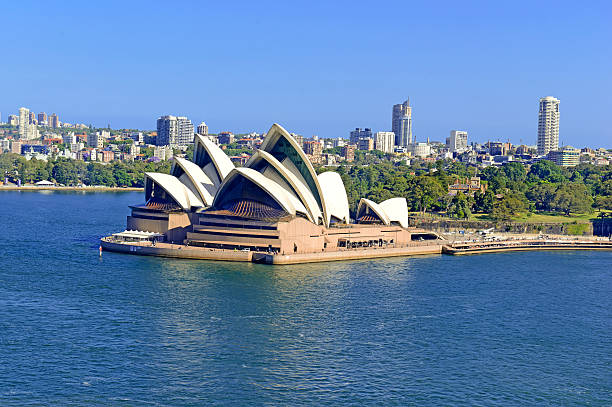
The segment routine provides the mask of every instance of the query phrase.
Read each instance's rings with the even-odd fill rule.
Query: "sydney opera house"
[[[154,236],[156,247],[181,245],[187,249],[204,248],[210,251],[243,251],[281,255],[325,253],[365,248],[395,248],[409,246],[412,242],[438,238],[433,234],[408,228],[408,212],[405,198],[394,198],[378,203],[362,198],[352,220],[343,180],[337,172],[329,171],[318,174],[297,141],[280,125],[274,124],[268,132],[259,150],[254,153],[243,167],[236,167],[222,150],[207,138],[196,134],[193,161],[175,157],[171,174],[145,173],[145,204],[131,206],[131,214],[128,218],[126,232],[115,234],[113,239],[115,243],[123,237]],[[107,242],[106,249],[116,249]]]

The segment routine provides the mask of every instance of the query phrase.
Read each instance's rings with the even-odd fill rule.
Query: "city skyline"
[[[41,12],[33,2],[8,3],[7,13],[14,16],[3,28],[30,45],[26,48],[9,41],[6,51],[15,57],[3,67],[4,86],[0,109],[4,118],[22,105],[33,111],[58,112],[68,122],[90,123],[98,127],[155,129],[155,118],[169,113],[187,116],[195,123],[205,120],[213,133],[228,130],[237,132],[264,131],[271,120],[278,120],[300,134],[330,138],[347,137],[349,130],[362,125],[377,131],[390,131],[389,107],[410,97],[415,140],[443,140],[451,129],[466,129],[472,141],[500,140],[529,145],[536,144],[538,99],[551,94],[563,101],[563,121],[559,136],[561,145],[612,147],[610,130],[605,118],[611,105],[612,83],[608,74],[612,56],[602,52],[612,31],[607,23],[611,6],[602,2],[579,8],[563,2],[552,11],[544,5],[468,5],[444,4],[442,13],[422,5],[391,4],[377,8],[314,4],[302,8],[276,3],[202,6],[196,3],[160,13],[161,4],[131,5],[119,15],[99,6],[83,4],[61,5]],[[170,44],[189,59],[158,58],[158,49]],[[38,56],[45,63],[25,64],[26,54]],[[206,17],[206,31],[194,24],[183,24]],[[42,31],[53,48],[36,41]],[[544,48],[537,39],[543,32],[549,34]],[[410,34],[411,41],[403,43],[391,39]],[[250,106],[236,114],[235,103]],[[393,63],[384,63],[383,57],[393,54]],[[397,23],[410,14],[410,25]],[[155,27],[162,24],[171,29],[156,31]],[[367,24],[354,25],[355,19],[363,19]],[[95,44],[96,53],[92,56],[90,44]],[[146,18],[146,25],[132,23]]]

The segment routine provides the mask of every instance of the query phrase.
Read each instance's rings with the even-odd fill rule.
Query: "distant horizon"
[[[467,131],[472,142],[501,141],[530,145],[536,144],[539,98],[551,95],[560,99],[560,141],[563,145],[612,147],[612,130],[608,118],[612,105],[612,54],[604,52],[612,35],[612,3],[597,1],[577,7],[571,2],[559,2],[551,9],[547,4],[526,2],[458,4],[447,0],[433,6],[395,1],[378,5],[311,2],[302,5],[271,1],[261,3],[241,2],[229,4],[186,2],[180,7],[169,7],[161,2],[64,3],[44,8],[36,0],[7,3],[5,13],[12,16],[1,27],[6,37],[20,40],[5,43],[4,51],[11,59],[4,63],[1,108],[3,122],[22,105],[36,112],[57,113],[63,122],[91,124],[98,127],[154,129],[156,118],[164,114],[186,115],[195,125],[204,120],[212,132],[231,131],[238,133],[267,130],[274,121],[305,137],[347,138],[351,129],[368,127],[375,131],[391,131],[391,107],[409,98],[413,111],[413,133],[417,141],[444,141],[452,129]]]

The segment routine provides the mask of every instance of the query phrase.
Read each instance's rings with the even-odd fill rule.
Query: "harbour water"
[[[98,256],[99,237],[124,229],[129,204],[141,202],[141,193],[112,193],[0,192],[0,406],[119,406],[270,405],[612,405],[612,252],[585,251],[504,253],[460,257],[432,256],[288,266],[271,266],[143,257],[108,253]]]

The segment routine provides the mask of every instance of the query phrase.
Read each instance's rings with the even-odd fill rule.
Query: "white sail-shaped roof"
[[[326,221],[326,226],[329,225],[328,220],[330,216],[326,211],[325,198],[317,175],[311,163],[302,149],[294,138],[281,126],[275,123],[268,132],[260,148],[262,150],[269,153],[279,161],[284,164],[287,159],[293,164],[292,168],[286,165],[289,170],[298,172],[317,203]]]
[[[249,160],[244,167],[253,168],[263,161],[274,169],[282,178],[284,183],[288,184],[291,190],[301,201],[307,210],[311,221],[315,223],[319,223],[319,219],[322,219],[322,212],[310,190],[306,185],[302,177],[295,174],[268,152],[259,149]],[[292,165],[290,160],[285,159],[285,162]],[[268,176],[267,171],[263,174]],[[277,181],[281,185],[283,184]]]
[[[200,167],[211,181],[218,186],[235,167],[230,158],[215,144],[207,138],[201,135],[196,134],[195,139],[193,162]]]
[[[342,222],[347,224],[350,222],[349,207],[346,191],[342,180],[340,176],[337,172],[329,171],[318,175],[318,179],[324,198],[324,213],[326,217],[326,225],[330,226],[332,216]]]
[[[154,184],[158,185],[161,188],[184,210],[190,210],[191,207],[203,207],[204,205],[202,201],[188,188],[175,177],[168,174],[146,172],[145,175],[145,198],[147,202],[151,198],[154,188]]]
[[[384,209],[378,204],[366,198],[362,198],[359,203],[357,210],[357,214],[356,219],[357,220],[366,213],[367,209],[370,209],[380,220],[384,225],[389,225],[390,221]]]
[[[397,197],[382,201],[379,205],[385,212],[391,222],[398,222],[402,227],[407,228],[408,226],[408,211],[407,202],[405,198],[401,197]]]
[[[188,183],[182,182],[189,187],[193,186],[192,192],[199,196],[200,200],[207,206],[211,206],[215,194],[218,188],[203,171],[202,169],[192,162],[180,157],[174,157],[174,163],[171,174],[180,179],[182,177],[187,176],[190,182]]]
[[[217,207],[225,198],[225,194],[232,194],[237,192],[232,185],[237,178],[242,177],[260,188],[265,192],[286,212],[294,216],[298,212],[308,217],[308,213],[301,201],[277,183],[268,178],[254,169],[242,167],[243,168],[236,168],[230,172],[223,182],[216,195],[213,203],[213,207]]]

